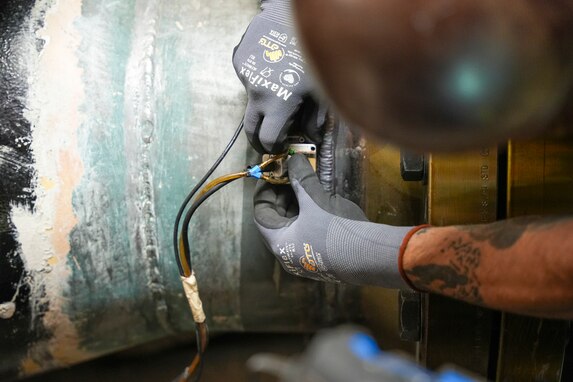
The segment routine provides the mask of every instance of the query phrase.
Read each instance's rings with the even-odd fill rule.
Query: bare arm
[[[416,288],[491,308],[523,314],[555,318],[573,319],[573,218],[552,218],[527,217],[506,220],[490,224],[463,226],[433,227],[420,230],[410,239],[403,258],[403,268],[408,278]]]

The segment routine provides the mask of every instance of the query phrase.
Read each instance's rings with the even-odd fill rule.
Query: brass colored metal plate
[[[525,142],[511,142],[508,151],[508,192],[507,217],[527,215],[569,214],[573,212],[573,178],[571,168],[573,161],[573,139],[549,139]],[[497,381],[560,381],[565,349],[569,336],[570,325],[568,321],[554,320],[543,320],[511,314],[503,314],[497,375]]]
[[[430,160],[428,200],[428,219],[431,225],[441,225],[482,223],[495,221],[497,214],[497,148],[484,148],[481,150],[462,154],[432,155]],[[486,378],[490,367],[490,353],[492,345],[492,334],[498,314],[492,311],[435,295],[426,295],[424,300],[424,326],[422,342],[420,348],[420,362],[433,369],[448,363],[456,365]]]
[[[511,142],[508,151],[508,206],[507,213],[508,217],[529,215],[568,214],[573,213],[573,137],[568,139],[531,141],[525,142]]]
[[[430,224],[439,226],[457,224],[485,223],[495,221],[497,214],[497,148],[484,148],[480,151],[454,155],[432,155],[430,162],[429,197],[428,214]]]

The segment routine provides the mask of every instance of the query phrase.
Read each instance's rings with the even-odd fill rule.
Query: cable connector
[[[258,165],[256,165],[247,170],[248,175],[246,176],[251,177],[258,179],[261,179],[263,175],[263,173],[261,167]]]

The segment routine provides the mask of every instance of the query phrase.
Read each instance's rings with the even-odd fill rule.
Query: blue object
[[[474,380],[467,377],[457,372],[450,370],[448,370],[441,373],[440,374],[436,380],[436,382],[475,382]]]
[[[258,164],[254,166],[248,170],[248,177],[252,177],[257,179],[261,179],[262,175],[262,171]]]
[[[362,360],[372,360],[380,355],[381,351],[378,346],[376,342],[372,337],[362,333],[360,333],[352,336],[349,341],[348,345],[353,354],[358,358]]]

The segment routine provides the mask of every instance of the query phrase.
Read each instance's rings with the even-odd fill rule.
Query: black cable
[[[199,364],[195,373],[195,375],[192,381],[193,382],[199,382],[202,374],[203,368],[203,362],[204,364],[203,357],[204,353],[202,349],[202,343],[200,331],[200,329],[197,325],[196,330],[196,337],[197,349],[197,353],[199,357]]]
[[[179,226],[181,218],[187,206],[193,197],[200,188],[213,173],[228,153],[236,141],[244,125],[243,121],[241,121],[234,134],[224,150],[208,171],[187,196],[179,209],[175,222],[173,233],[173,245],[177,264],[179,269],[180,275],[184,275],[183,267],[180,260],[178,243],[179,237]]]
[[[183,248],[187,263],[191,272],[192,272],[192,266],[190,252],[189,237],[188,239],[190,221],[193,215],[200,206],[205,201],[219,190],[237,179],[233,179],[216,185],[195,201],[190,207],[184,219],[182,228]],[[204,359],[203,342],[201,334],[201,330],[198,323],[196,327],[196,335],[197,353],[199,357],[199,364],[194,374],[192,381],[195,382],[199,382],[204,368]],[[208,326],[204,322],[206,334],[205,333],[206,338],[205,341],[208,341]]]
[[[181,261],[179,247],[179,227],[183,214],[189,203],[195,195],[224,159],[238,138],[243,127],[243,121],[241,121],[234,134],[222,153],[207,172],[186,197],[177,214],[174,226],[173,235],[173,246],[177,265],[181,276],[186,276]],[[192,273],[192,269],[189,240],[189,224],[193,215],[202,203],[219,190],[236,179],[218,184],[195,201],[189,208],[184,218],[182,229],[182,238],[184,255],[190,270]],[[192,381],[197,382],[200,380],[204,366],[204,358],[203,344],[199,327],[196,327],[196,333],[197,353],[199,357],[199,364]],[[206,337],[205,341],[208,341],[208,328],[205,322]]]
[[[192,382],[199,382],[204,368],[204,353],[202,340],[200,338],[200,334],[198,334],[199,340],[198,345],[199,343],[198,349],[200,356],[199,363],[195,377]],[[205,333],[205,341],[207,341],[208,342],[205,344],[205,348],[207,346],[209,339],[209,328],[207,324],[204,325]]]
[[[195,332],[197,351],[197,356],[199,360],[199,364],[195,370],[191,370],[192,374],[187,374],[190,370],[187,368],[177,377],[172,381],[175,382],[187,381],[189,377],[193,377],[192,382],[198,382],[200,379],[202,374],[204,363],[203,357],[204,353],[203,348],[203,341],[202,339],[200,325],[204,325],[206,333],[206,341],[208,341],[208,327],[206,323],[201,324],[196,324]],[[189,217],[189,221],[192,216],[199,206],[208,198],[213,195],[216,191],[220,189],[231,181],[227,181],[216,186],[192,204],[189,210],[185,220]],[[184,226],[182,235],[188,236],[188,222]],[[190,258],[188,263],[191,270]]]
[[[192,204],[187,213],[183,222],[182,228],[182,232],[183,250],[190,272],[192,272],[192,268],[191,259],[189,239],[188,235],[189,229],[189,224],[192,217],[195,212],[200,205],[212,195],[225,186],[238,179],[233,179],[219,184],[214,187],[203,195],[197,200]]]

